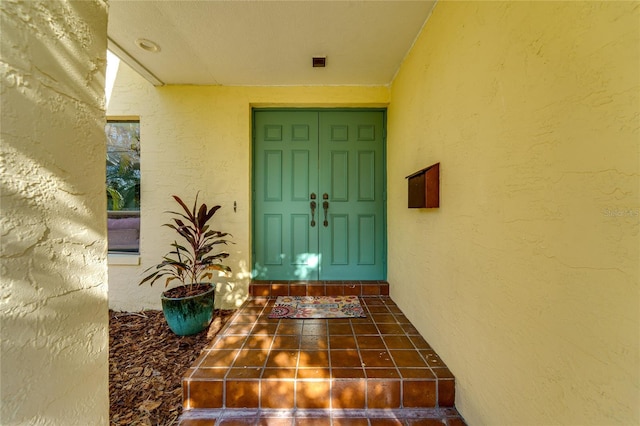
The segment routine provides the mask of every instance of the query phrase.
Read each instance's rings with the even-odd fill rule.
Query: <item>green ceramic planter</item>
[[[212,286],[208,291],[199,295],[182,298],[169,298],[163,293],[161,297],[164,316],[171,330],[177,335],[184,336],[196,334],[202,331],[208,327],[213,317],[215,296],[215,286]]]

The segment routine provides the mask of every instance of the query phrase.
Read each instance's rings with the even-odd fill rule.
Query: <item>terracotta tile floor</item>
[[[388,296],[369,296],[359,298],[368,317],[349,319],[268,319],[275,297],[249,299],[238,311],[186,374],[183,380],[183,398],[185,411],[180,422],[180,426],[245,424],[288,425],[316,424],[339,425],[460,425],[465,424],[454,407],[455,393],[454,377],[445,364]]]

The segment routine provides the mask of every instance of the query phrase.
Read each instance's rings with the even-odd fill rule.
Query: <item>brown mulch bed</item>
[[[182,377],[204,348],[230,318],[234,311],[228,310],[216,310],[216,314],[209,329],[196,335],[180,337],[172,333],[165,321],[161,311],[148,311],[131,313],[110,311],[109,331],[109,369],[110,425],[175,425],[182,411]]]

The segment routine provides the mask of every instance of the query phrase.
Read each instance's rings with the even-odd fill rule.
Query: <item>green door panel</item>
[[[263,111],[254,115],[255,144],[254,149],[254,277],[261,279],[308,280],[317,280],[319,271],[317,231],[311,227],[310,193],[317,188],[318,125],[316,112],[300,112],[293,114],[283,111]]]
[[[331,111],[321,113],[319,117],[319,171],[320,193],[328,195],[328,225],[320,230],[321,279],[332,280],[373,280],[385,278],[385,262],[384,177],[384,112],[356,111],[350,112]]]
[[[253,183],[254,197],[253,242],[253,278],[258,279],[301,280],[372,280],[385,279],[386,273],[384,137],[384,111],[255,110],[254,115],[254,160]],[[310,206],[315,202],[315,212]]]

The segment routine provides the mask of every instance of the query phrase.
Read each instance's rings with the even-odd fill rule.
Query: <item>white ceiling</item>
[[[436,0],[350,0],[346,1],[308,0],[287,1],[247,0],[156,1],[110,0],[108,32],[110,49],[144,75],[148,71],[147,78],[157,84],[234,85],[384,85],[389,84],[431,12]],[[160,46],[160,52],[153,53],[140,49],[135,42],[141,38],[151,40]],[[326,68],[312,68],[312,56],[326,56]]]

